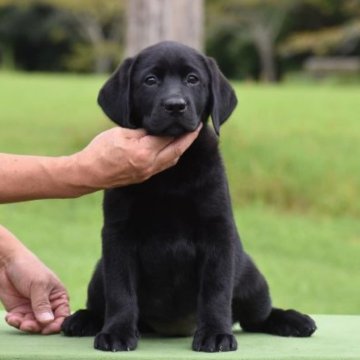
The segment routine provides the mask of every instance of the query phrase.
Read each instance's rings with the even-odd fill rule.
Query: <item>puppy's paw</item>
[[[121,334],[104,332],[100,332],[100,333],[96,335],[94,343],[94,348],[99,350],[116,352],[119,351],[128,351],[135,350],[137,346],[138,340],[138,334]]]
[[[289,310],[273,309],[269,317],[268,322],[268,328],[270,333],[277,335],[284,336],[305,337],[309,337],[314,333],[317,328],[315,323],[313,319],[307,315],[298,312],[294,310]]]
[[[233,334],[221,333],[213,333],[200,331],[196,331],[193,341],[192,346],[193,351],[213,352],[217,352],[234,351],[237,349],[237,342]]]
[[[277,309],[273,308],[268,318],[262,323],[258,324],[254,324],[248,327],[246,325],[243,330],[254,332],[263,332],[271,334],[280,336],[293,337],[308,337],[312,335],[317,328],[315,323],[313,319],[307,315],[298,312],[294,310],[285,310]]]
[[[95,336],[101,329],[102,325],[102,321],[96,318],[91,311],[87,310],[79,310],[73,314],[65,319],[62,325],[61,329],[64,335],[67,336],[81,337],[84,336]]]

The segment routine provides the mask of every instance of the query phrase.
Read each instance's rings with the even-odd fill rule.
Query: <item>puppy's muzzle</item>
[[[155,107],[155,111],[151,117],[145,119],[143,125],[149,134],[155,135],[172,136],[179,136],[195,130],[199,124],[199,121],[196,117],[189,101],[181,95],[177,94],[172,94],[163,98],[157,107]]]

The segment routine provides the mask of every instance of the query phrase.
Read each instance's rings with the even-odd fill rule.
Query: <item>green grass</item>
[[[236,209],[236,218],[246,248],[268,279],[275,304],[284,307],[296,307],[310,313],[359,313],[360,305],[360,293],[359,289],[360,273],[359,257],[360,253],[360,222],[356,219],[345,217],[314,217],[298,214],[285,214],[262,207],[246,207]]]
[[[296,308],[313,313],[359,313],[360,305],[360,204],[358,200],[360,196],[360,87],[318,86],[305,84],[270,87],[236,84],[240,104],[232,118],[222,129],[221,144],[229,177],[236,218],[246,248],[269,280],[274,301],[277,305]],[[97,92],[105,78],[92,76],[21,74],[23,73],[0,73],[0,152],[52,155],[64,155],[80,149],[98,132],[110,125],[96,105]],[[85,300],[86,286],[96,260],[100,254],[101,204],[101,192],[75,200],[38,201],[0,206],[0,223],[8,227],[50,267],[56,271],[69,289],[73,309],[82,306]]]
[[[229,173],[233,196],[237,204],[242,204],[257,201],[286,210],[307,211],[337,215],[347,214],[360,217],[360,202],[355,200],[360,198],[360,168],[359,164],[360,154],[360,87],[294,86],[295,85],[279,87],[238,86],[239,105],[230,123],[224,127],[224,154],[229,164]]]
[[[96,103],[97,91],[106,79],[102,77],[91,77],[71,75],[46,75],[40,74],[32,75],[21,73],[0,73],[0,93],[1,99],[0,106],[1,116],[0,120],[1,130],[1,152],[9,151],[13,152],[50,155],[68,153],[80,148],[96,133],[109,125]]]

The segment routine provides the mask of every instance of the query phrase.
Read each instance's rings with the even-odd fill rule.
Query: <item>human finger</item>
[[[51,308],[49,297],[49,289],[42,285],[41,285],[31,287],[31,304],[36,320],[43,324],[49,323],[54,320],[54,315]]]
[[[183,153],[184,153],[197,137],[202,127],[202,123],[196,130],[181,137],[177,139],[167,146],[158,154],[157,161],[160,165],[162,164],[166,167],[170,166],[175,164]]]
[[[63,316],[68,316],[69,314],[69,307],[68,302],[64,299],[60,299],[62,298],[51,301],[51,304],[55,318],[57,314],[61,314]]]
[[[180,155],[186,151],[198,136],[203,126],[203,123],[200,123],[198,127],[195,131],[188,133],[181,137],[176,140],[171,146],[172,146],[176,147],[178,152],[180,152]]]
[[[34,333],[38,333],[41,331],[41,327],[39,323],[34,319],[26,319],[22,321],[19,327],[20,330],[27,332]]]
[[[53,310],[55,317],[55,318],[62,317],[66,317],[70,315],[70,307],[68,303],[66,302],[62,302],[64,303],[53,304],[54,310]]]
[[[5,317],[5,321],[11,326],[17,328],[19,328],[21,323],[24,319],[24,314],[18,313],[7,313]]]
[[[44,327],[41,331],[42,334],[46,335],[50,334],[59,333],[61,330],[61,326],[65,318],[66,317],[60,317],[58,318],[57,318],[53,321]]]

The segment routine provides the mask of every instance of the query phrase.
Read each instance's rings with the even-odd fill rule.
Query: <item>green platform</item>
[[[328,316],[322,315],[313,317],[317,320],[318,330],[313,337],[300,339],[294,338],[282,338],[273,336],[242,333],[240,330],[235,330],[239,344],[237,352],[211,354],[197,353],[190,350],[191,338],[141,338],[137,351],[120,353],[105,353],[92,349],[93,338],[67,338],[60,335],[42,336],[25,334],[8,327],[1,319],[0,326],[0,360],[64,360],[140,359],[152,359],[156,360],[163,359],[171,360],[196,359],[234,359],[241,360],[254,359],[263,360],[302,359],[325,360],[332,359],[340,360],[353,359],[360,360],[360,316]],[[2,320],[5,313],[0,313]]]

